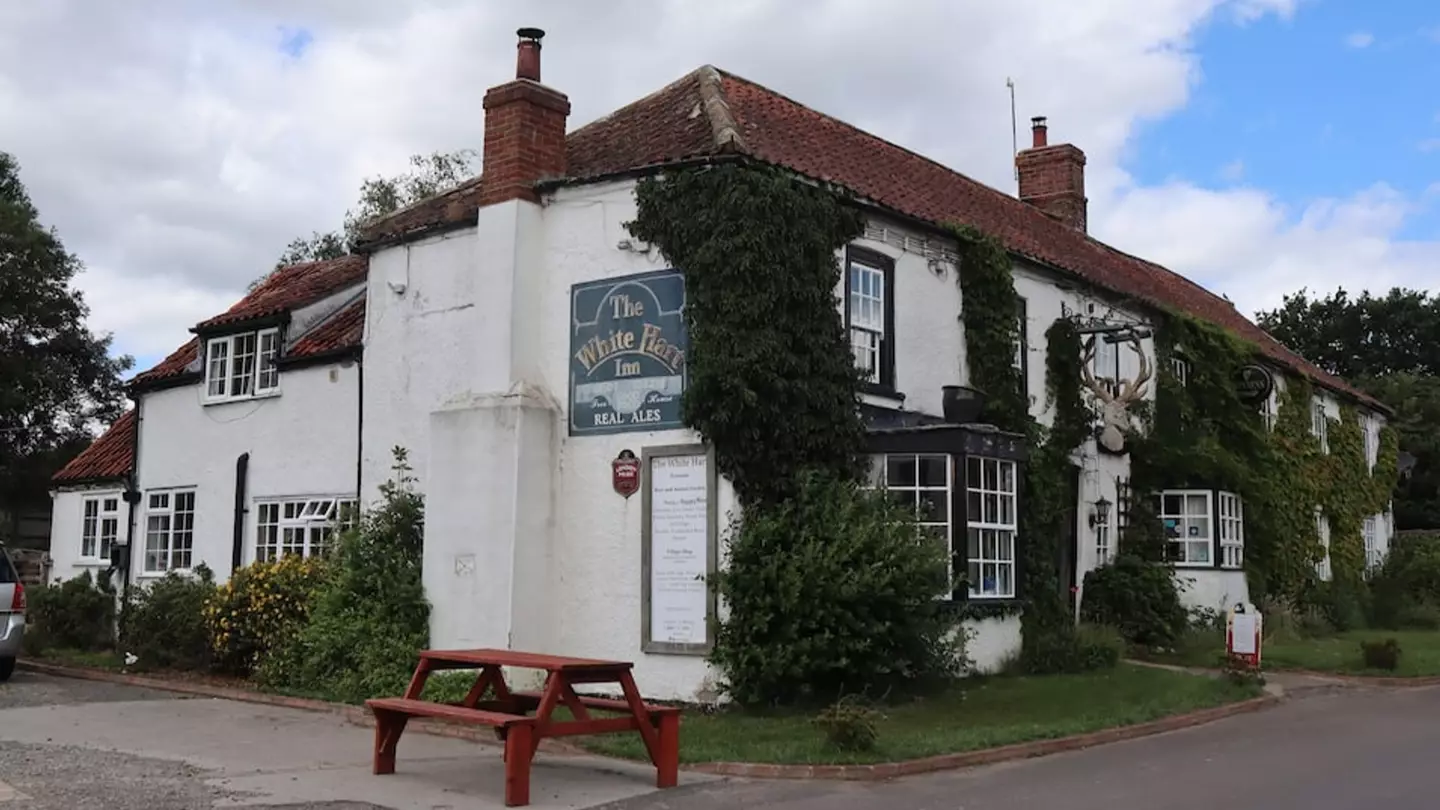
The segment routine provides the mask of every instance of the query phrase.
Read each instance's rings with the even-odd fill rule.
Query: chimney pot
[[[1032,123],[1032,148],[1039,148],[1047,146],[1048,140],[1047,135],[1048,131],[1047,120],[1045,116],[1036,116],[1031,119]]]
[[[516,78],[539,82],[541,78],[540,63],[541,41],[546,33],[540,28],[521,28],[516,31],[519,38],[517,58]]]

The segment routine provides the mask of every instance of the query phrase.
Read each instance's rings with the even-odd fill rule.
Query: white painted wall
[[[971,663],[972,672],[980,673],[995,673],[1013,657],[1019,654],[1021,637],[1021,618],[1017,616],[1008,616],[1003,618],[994,618],[965,622],[964,626],[969,635],[965,652]]]
[[[109,566],[109,562],[81,558],[84,499],[89,497],[114,498],[119,500],[120,518],[120,538],[124,538],[124,529],[129,507],[123,501],[121,484],[103,485],[60,489],[52,493],[51,552],[52,565],[50,580],[68,580],[90,569],[93,577]]]
[[[1238,570],[1183,568],[1177,568],[1176,572],[1182,603],[1189,609],[1210,609],[1223,613],[1236,603],[1249,601],[1248,584],[1244,571]]]
[[[281,394],[252,400],[210,405],[202,404],[200,383],[143,395],[137,478],[143,492],[174,487],[196,488],[193,564],[206,563],[223,582],[231,572],[236,460],[241,453],[250,453],[248,500],[290,496],[353,496],[356,484],[356,444],[358,433],[358,367],[352,363],[308,367],[281,371]],[[140,582],[150,578],[144,571],[145,500],[137,511],[131,562],[132,579]],[[252,561],[254,549],[254,508],[247,515],[245,562]]]
[[[713,694],[716,673],[699,657],[648,654],[641,652],[641,497],[622,498],[611,487],[611,462],[622,450],[699,442],[692,430],[674,430],[571,438],[566,427],[571,285],[666,268],[659,253],[618,247],[631,239],[623,224],[636,216],[632,182],[617,182],[560,189],[541,208],[518,202],[486,207],[472,227],[372,255],[366,327],[363,493],[368,499],[389,474],[391,446],[406,447],[429,504],[425,580],[434,608],[433,645],[507,645],[580,656],[633,660],[642,690],[659,698],[704,699]],[[896,381],[906,409],[940,415],[942,385],[965,384],[961,294],[952,268],[933,269],[926,255],[890,240],[866,237],[856,243],[896,259]],[[1144,323],[1144,313],[1119,309],[1040,268],[1022,265],[1015,269],[1016,291],[1027,299],[1028,379],[1032,410],[1045,424],[1052,420],[1045,398],[1045,330],[1064,313],[1104,314]],[[1091,441],[1075,455],[1082,471],[1077,511],[1080,577],[1099,562],[1087,516],[1097,498],[1118,501],[1114,479],[1129,474],[1126,459],[1097,454]],[[972,623],[971,655],[980,669],[993,669],[1019,648],[1020,622],[1015,618]],[[1208,605],[1230,600],[1243,574],[1203,571],[1192,597]],[[719,492],[722,540],[734,502],[733,490],[722,480]],[[1122,351],[1123,372],[1133,376],[1139,361]],[[1153,366],[1153,341],[1143,345]]]

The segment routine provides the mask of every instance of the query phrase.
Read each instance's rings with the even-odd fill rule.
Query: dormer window
[[[278,329],[271,328],[208,339],[206,343],[205,366],[206,401],[211,402],[232,401],[279,394],[279,378],[277,364],[280,342]]]

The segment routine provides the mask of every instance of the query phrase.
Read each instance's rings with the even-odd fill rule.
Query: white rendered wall
[[[254,560],[254,500],[285,496],[353,496],[356,485],[358,418],[358,368],[353,364],[317,366],[281,371],[281,395],[214,405],[203,405],[199,383],[143,395],[141,413],[138,482],[142,492],[175,487],[196,488],[193,564],[207,563],[221,582],[228,578],[232,561],[236,458],[249,452],[248,487],[244,563]],[[132,580],[141,581],[151,577],[144,572],[145,500],[136,513],[136,528],[131,555]]]
[[[122,499],[123,488],[119,483],[89,487],[61,489],[52,493],[52,512],[50,554],[52,562],[50,580],[68,580],[90,569],[93,577],[109,566],[109,560],[81,559],[84,500],[89,497],[114,498],[118,501],[120,539],[123,539],[129,507]]]

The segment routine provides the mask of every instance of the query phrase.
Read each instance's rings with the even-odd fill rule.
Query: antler
[[[1152,368],[1139,340],[1132,337],[1127,343],[1136,354],[1138,359],[1138,373],[1134,380],[1127,380],[1121,385],[1121,389],[1116,399],[1121,403],[1126,405],[1139,399],[1143,396],[1146,390],[1146,385],[1152,377]]]
[[[1082,354],[1080,368],[1082,384],[1093,393],[1102,401],[1106,403],[1115,403],[1116,397],[1106,387],[1095,379],[1091,367],[1095,354],[1096,341],[1104,338],[1097,334],[1084,344]]]

